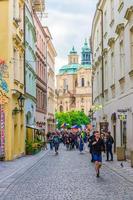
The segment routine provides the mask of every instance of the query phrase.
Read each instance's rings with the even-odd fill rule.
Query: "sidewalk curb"
[[[105,163],[102,164],[107,168],[111,170],[118,175],[130,183],[133,184],[133,180],[131,180],[128,178],[124,176],[120,173],[119,173],[117,169],[114,168],[116,167],[112,167],[108,165]]]

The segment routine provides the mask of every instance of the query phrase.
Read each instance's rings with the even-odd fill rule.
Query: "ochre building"
[[[3,83],[0,87],[0,100],[4,99],[7,101],[0,101],[0,156],[7,160],[11,160],[24,154],[25,152],[25,139],[24,116],[23,103],[24,97],[23,99],[24,91],[24,33],[23,18],[24,12],[23,8],[24,4],[24,1],[6,1],[2,0],[0,3],[0,28],[1,32],[0,37],[0,57],[3,61],[7,67],[3,70],[1,69],[4,67],[1,63],[0,68],[0,76]]]
[[[91,98],[91,71],[92,73],[91,66],[91,53],[86,40],[82,48],[81,59],[81,64],[79,61],[79,56],[76,51],[74,47],[73,47],[68,56],[68,64],[60,68],[59,72],[56,77],[57,81],[56,102],[56,108],[57,112],[65,112],[73,110],[77,110],[85,112],[86,115],[88,115],[90,108],[92,99]]]

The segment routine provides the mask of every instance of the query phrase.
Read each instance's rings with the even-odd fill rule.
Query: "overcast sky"
[[[53,42],[58,55],[56,59],[56,72],[57,72],[59,68],[63,65],[67,64],[67,56],[73,45],[74,45],[79,54],[81,53],[81,48],[85,38],[89,39],[89,38],[91,31],[92,21],[95,11],[98,0],[46,0],[46,11],[48,14],[48,18],[44,18],[45,23],[49,28],[53,38]]]

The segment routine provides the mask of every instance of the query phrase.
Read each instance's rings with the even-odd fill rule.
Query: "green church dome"
[[[60,74],[65,74],[63,73],[71,74],[75,74],[80,67],[80,64],[70,64],[68,65],[64,65],[64,66],[60,68],[59,73]]]
[[[59,75],[68,74],[76,74],[78,70],[82,68],[87,69],[89,68],[90,70],[91,66],[91,51],[89,47],[88,48],[87,38],[84,43],[84,46],[82,48],[81,63],[82,64],[76,63],[75,64],[75,56],[79,56],[77,54],[77,52],[74,47],[74,45],[71,51],[70,52],[69,57],[70,55],[73,59],[74,57],[74,61],[68,63],[70,63],[70,64],[62,66],[59,70],[59,74],[58,72]],[[78,61],[78,60],[76,61],[77,63]]]

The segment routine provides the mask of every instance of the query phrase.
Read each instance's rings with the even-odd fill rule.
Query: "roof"
[[[65,65],[60,68],[58,75],[69,74],[76,74],[77,72],[80,68],[89,69],[91,68],[91,65],[87,65],[75,64],[68,64],[70,65]]]

